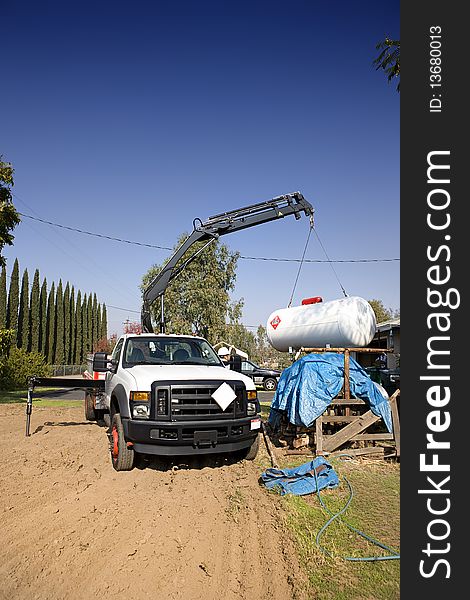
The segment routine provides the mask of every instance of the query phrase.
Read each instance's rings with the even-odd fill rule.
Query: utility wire
[[[149,244],[123,239],[87,231],[56,223],[49,221],[36,217],[19,212],[18,214],[24,217],[47,224],[53,226],[65,229],[87,235],[97,237],[128,244],[136,245],[165,250],[172,250],[172,248]]]
[[[56,227],[95,237],[106,239],[117,242],[169,251],[173,250],[173,248],[124,239],[88,231],[60,224],[19,212],[18,213],[20,216]],[[325,263],[362,263],[385,262],[398,262],[401,258],[358,259],[337,259],[333,260],[328,258],[327,260],[317,259],[297,259],[266,257],[257,257],[240,255],[239,259],[248,260],[270,261],[277,262],[286,262]]]
[[[316,235],[319,243],[324,252],[328,262],[329,262],[333,272],[339,284],[344,295],[344,298],[348,296],[332,264],[332,262],[329,257],[320,239],[316,230],[315,228],[314,230]]]
[[[301,269],[304,261],[306,251],[307,251],[308,246],[312,229],[313,229],[313,220],[311,216],[311,219],[308,236],[300,262],[298,270],[292,291],[290,299],[288,304],[288,308],[291,306],[298,281],[300,274]]]

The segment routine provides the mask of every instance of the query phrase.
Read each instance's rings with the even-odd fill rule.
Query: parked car
[[[263,368],[248,360],[241,360],[241,373],[252,378],[256,386],[257,385],[261,385],[265,390],[270,391],[276,390],[281,373],[280,371]]]

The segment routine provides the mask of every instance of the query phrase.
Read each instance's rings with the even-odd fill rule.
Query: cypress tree
[[[74,362],[75,350],[75,294],[74,287],[72,284],[70,295],[70,326],[69,349],[69,360],[71,364],[78,364]]]
[[[29,324],[29,334],[28,351],[33,352],[39,352],[39,341],[40,319],[40,298],[39,275],[39,270],[36,268],[34,275],[31,293],[30,303]]]
[[[98,318],[97,314],[98,308],[97,297],[95,292],[93,296],[92,311],[92,352],[93,352],[97,342],[99,339],[98,329],[97,328]]]
[[[19,306],[17,336],[17,347],[22,348],[27,351],[28,347],[29,333],[29,278],[27,269],[25,269],[23,273]]]
[[[92,352],[93,338],[93,324],[92,301],[91,292],[88,296],[87,307],[87,353]]]
[[[63,301],[64,319],[64,364],[70,364],[69,360],[70,358],[70,289],[69,282],[67,282],[64,293]]]
[[[60,365],[64,364],[64,303],[62,282],[60,278],[57,289],[55,306],[56,324],[55,347],[55,364]]]
[[[88,328],[87,305],[87,294],[85,293],[83,297],[82,308],[81,312],[82,324],[82,361],[86,361],[86,355],[88,351]]]
[[[39,310],[39,345],[38,343],[39,351],[46,356],[47,350],[46,324],[47,322],[47,282],[45,277],[41,287],[40,293]]]
[[[102,304],[98,303],[97,310],[97,341],[99,341],[102,339],[101,334],[101,305]]]
[[[82,318],[82,309],[81,292],[82,291],[78,290],[77,297],[75,313],[75,323],[74,360],[74,364],[82,364],[83,341]]]
[[[106,306],[103,302],[102,312],[101,323],[101,338],[106,340],[108,336],[107,331],[107,311]]]
[[[55,312],[55,285],[53,281],[52,283],[48,298],[46,318],[46,328],[45,339],[46,357],[49,364],[54,364],[55,352],[55,344],[54,346],[56,325]]]
[[[6,329],[7,319],[7,297],[6,274],[6,268],[7,267],[3,266],[0,278],[0,329]]]
[[[18,259],[15,259],[12,271],[8,296],[7,311],[7,328],[17,331],[18,327],[18,318],[19,296],[19,266]]]

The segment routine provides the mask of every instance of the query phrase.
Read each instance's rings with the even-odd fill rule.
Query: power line
[[[130,312],[140,314],[140,311],[136,310],[129,309],[115,306],[108,304],[105,305],[109,308],[112,308],[117,310],[121,310],[126,312]]]
[[[110,236],[103,234],[88,231],[60,224],[19,212],[18,214],[23,217],[56,227],[95,237],[132,245],[171,251],[174,249],[172,248],[158,245],[139,242]],[[401,258],[378,258],[374,259],[339,259],[333,260],[311,259],[304,259],[303,262],[310,263],[361,263],[398,262]],[[239,259],[248,260],[280,262],[288,262],[301,263],[302,259],[292,258],[258,257],[240,255]]]
[[[111,240],[114,241],[130,244],[165,250],[172,250],[172,248],[149,244],[123,239],[92,232],[87,231],[56,223],[49,221],[36,217],[19,212],[18,214],[22,216],[42,223],[76,232],[87,235]]]

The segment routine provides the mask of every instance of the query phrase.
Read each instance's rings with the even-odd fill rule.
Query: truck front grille
[[[169,392],[169,413],[166,417],[173,421],[185,421],[230,419],[243,416],[246,411],[246,394],[244,384],[240,382],[226,382],[234,391],[237,396],[224,412],[211,395],[220,387],[223,381],[200,381],[187,383],[177,382],[155,382],[153,387],[155,399],[156,392],[160,386],[164,386]]]

